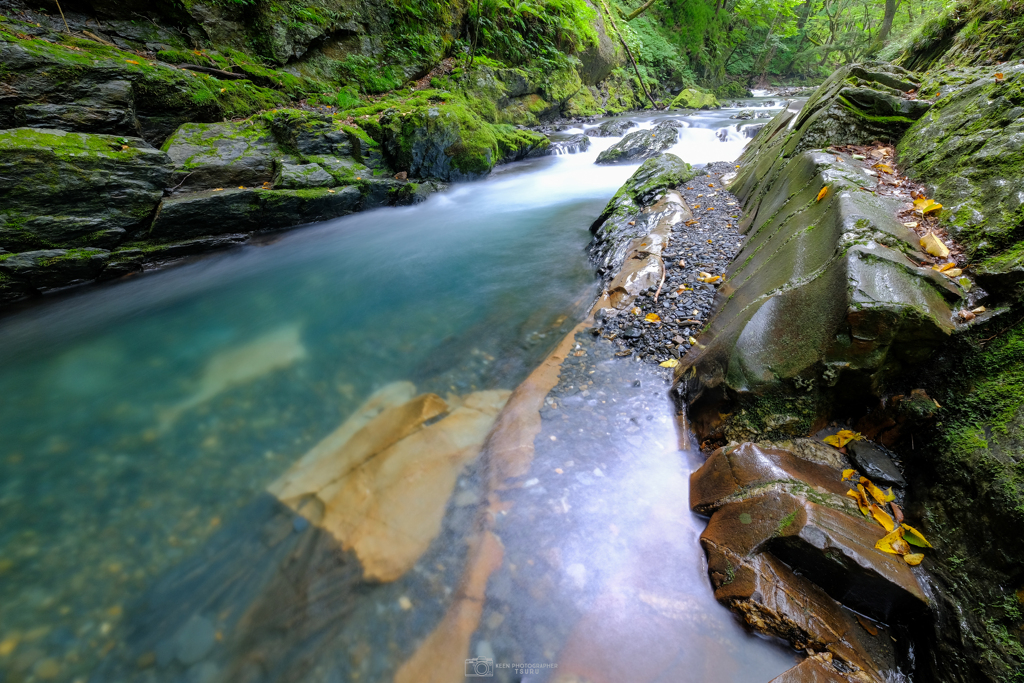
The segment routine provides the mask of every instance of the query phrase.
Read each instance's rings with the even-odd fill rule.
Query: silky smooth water
[[[375,389],[394,380],[412,380],[420,391],[461,394],[479,389],[513,389],[581,316],[596,295],[596,281],[586,255],[590,224],[637,165],[596,166],[593,159],[616,139],[596,138],[587,153],[536,159],[500,167],[485,180],[451,188],[414,207],[380,209],[264,238],[257,244],[199,259],[189,264],[47,299],[0,320],[0,680],[105,680],[96,667],[130,636],[139,598],[182,562],[195,562],[230,528],[245,523],[246,510],[284,470],[345,418]],[[722,110],[690,117],[673,152],[694,165],[736,157],[746,141]],[[793,662],[778,646],[747,636],[704,587],[700,607],[757,651],[729,680],[767,680]],[[171,675],[144,655],[138,663],[140,680],[219,680],[210,668]],[[670,113],[635,117],[647,128]],[[692,563],[697,568],[703,557],[694,541]],[[388,613],[380,623],[405,617]]]

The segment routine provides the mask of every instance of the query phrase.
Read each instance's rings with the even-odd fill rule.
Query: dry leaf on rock
[[[894,502],[890,504],[893,511],[895,520],[897,524],[902,524],[904,519],[904,515],[901,508]]]
[[[878,169],[883,172],[890,174],[894,173],[894,169],[890,164],[884,163],[878,163],[872,167]]]
[[[943,272],[943,274],[950,278],[956,278],[961,276],[963,272],[961,268],[953,268]]]
[[[862,476],[859,481],[863,485],[865,489],[879,505],[884,506],[887,501],[885,493],[865,477]]]
[[[855,499],[862,514],[866,516],[870,516],[869,503],[862,487],[858,485],[857,489],[852,489],[847,491],[846,495]]]
[[[671,368],[675,368],[680,364],[679,360],[673,358],[662,362],[659,365],[662,367]]]
[[[932,199],[921,197],[914,200],[914,210],[919,212],[924,215],[940,210],[943,206]]]
[[[722,277],[721,275],[715,276],[705,272],[700,272],[697,279],[701,282],[705,283],[712,284],[720,280]]]
[[[660,316],[656,313],[650,313],[645,316],[645,320],[648,322],[660,322],[661,320]]]
[[[860,433],[845,429],[840,431],[836,434],[823,438],[824,443],[831,445],[837,448],[841,448],[851,441],[862,440],[863,436]]]
[[[821,188],[821,189],[817,195],[816,200],[816,201],[820,202],[820,200],[826,196],[828,189],[827,185],[826,187]]]
[[[856,473],[856,469],[845,469],[842,473],[842,480],[845,481],[852,478]]]
[[[876,542],[875,548],[890,554],[906,555],[910,552],[910,548],[908,544],[902,537],[902,527],[898,527],[887,534]]]
[[[920,239],[920,245],[929,254],[941,258],[947,258],[950,252],[948,248],[933,232],[929,231],[925,236]]]
[[[924,559],[924,555],[921,553],[909,553],[911,554],[906,554],[902,557],[908,565],[915,566],[919,565]]]
[[[885,528],[887,532],[892,532],[897,526],[891,516],[878,506],[873,504],[868,507],[872,517]]]

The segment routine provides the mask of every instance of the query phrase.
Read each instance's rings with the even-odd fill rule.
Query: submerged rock
[[[678,129],[671,125],[659,124],[650,130],[641,130],[630,133],[617,143],[599,154],[596,163],[600,164],[632,162],[650,158],[675,144],[678,140]]]
[[[563,139],[553,139],[547,148],[539,148],[529,153],[530,157],[546,156],[568,154],[573,154],[585,151],[590,147],[591,143],[590,138],[584,134],[575,134]]]

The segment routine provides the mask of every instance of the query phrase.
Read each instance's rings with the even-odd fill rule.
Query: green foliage
[[[556,60],[563,55],[576,53],[597,42],[597,33],[592,25],[597,13],[583,0],[482,0],[470,4],[467,23],[479,53],[513,65],[519,65],[538,60]]]

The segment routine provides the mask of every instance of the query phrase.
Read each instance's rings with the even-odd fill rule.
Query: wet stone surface
[[[716,289],[722,280],[712,284],[700,282],[701,273],[717,276],[722,275],[739,250],[743,238],[736,229],[742,214],[738,200],[721,186],[721,176],[734,170],[734,165],[727,162],[716,162],[707,166],[707,173],[678,188],[695,215],[693,224],[681,223],[674,225],[667,250],[663,256],[666,270],[666,278],[659,295],[656,288],[639,295],[633,309],[601,323],[601,332],[604,338],[614,340],[619,347],[618,356],[634,355],[647,362],[660,363],[671,358],[679,358],[687,352],[714,311]],[[646,315],[656,313],[660,318],[660,322],[647,322]]]

